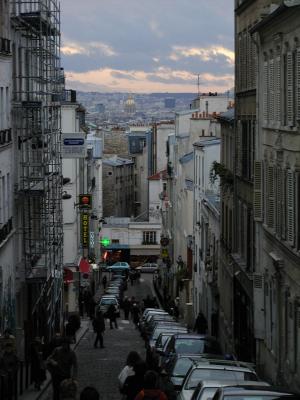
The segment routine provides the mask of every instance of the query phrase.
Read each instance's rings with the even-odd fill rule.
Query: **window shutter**
[[[275,103],[274,94],[274,61],[273,59],[269,61],[269,68],[268,87],[269,85],[268,94],[268,98],[269,114],[269,118],[267,118],[271,121],[274,121],[274,101]]]
[[[254,220],[257,221],[262,221],[263,219],[263,197],[262,199],[263,194],[262,181],[263,177],[262,162],[260,161],[254,161],[254,199],[253,203],[254,211]]]
[[[262,274],[254,273],[253,276],[253,287],[254,309],[254,335],[256,339],[265,339],[265,321],[264,298],[264,278]]]
[[[287,117],[287,125],[289,126],[293,126],[294,124],[294,106],[293,79],[293,54],[292,52],[288,52],[286,56],[286,89],[287,87],[286,99],[287,109],[286,107]]]
[[[293,171],[289,170],[287,173],[286,185],[287,185],[286,195],[287,197],[286,201],[287,207],[287,239],[288,243],[292,246],[294,246],[295,242],[295,175]]]
[[[274,108],[274,120],[278,122],[282,121],[281,120],[281,58],[279,55],[276,59],[274,77],[274,103],[275,101]]]
[[[268,107],[268,68],[268,62],[266,61],[264,62],[263,73],[263,114],[264,122],[267,123],[268,121],[268,116],[269,112]]]
[[[267,169],[266,179],[267,187],[267,202],[266,206],[267,216],[267,225],[270,229],[274,229],[275,204],[274,187],[274,167],[272,166],[268,166]]]
[[[236,174],[239,176],[241,176],[241,137],[242,125],[240,120],[237,121],[236,138]]]
[[[296,52],[296,92],[297,106],[296,113],[297,119],[299,122],[300,118],[300,48],[298,48]]]
[[[282,237],[283,226],[283,222],[284,198],[283,200],[284,192],[284,173],[282,169],[281,168],[277,168],[275,172],[276,176],[275,178],[276,182],[275,184],[276,194],[276,234],[280,237]]]

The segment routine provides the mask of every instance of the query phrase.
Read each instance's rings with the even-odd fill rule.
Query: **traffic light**
[[[92,206],[92,195],[90,194],[80,194],[79,197],[79,207],[86,208],[91,208]]]

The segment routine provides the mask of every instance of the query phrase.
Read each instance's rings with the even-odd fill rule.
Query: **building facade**
[[[299,130],[300,114],[300,29],[299,25],[300,9],[300,2],[288,2],[270,10],[269,14],[253,28],[252,34],[256,36],[259,50],[258,57],[258,65],[259,77],[257,94],[258,114],[257,147],[255,153],[254,196],[254,214],[257,227],[256,231],[257,253],[254,278],[255,332],[258,358],[257,363],[264,375],[277,384],[282,384],[299,391],[300,387],[300,268],[300,146]]]

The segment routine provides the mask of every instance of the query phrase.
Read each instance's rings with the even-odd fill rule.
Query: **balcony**
[[[0,147],[11,143],[12,141],[12,134],[11,129],[6,129],[4,130],[0,130]]]
[[[7,223],[0,226],[0,245],[5,241],[12,230],[13,229],[12,218],[10,218],[7,222]]]
[[[11,41],[8,39],[1,37],[0,38],[0,55],[11,55]]]
[[[65,102],[72,103],[76,103],[77,101],[76,95],[76,91],[74,90],[64,90],[63,94],[62,95],[62,101]]]

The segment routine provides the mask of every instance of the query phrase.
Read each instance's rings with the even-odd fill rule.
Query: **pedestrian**
[[[107,313],[107,316],[110,321],[110,329],[113,329],[113,322],[115,326],[115,329],[118,329],[117,318],[117,313],[116,308],[114,304],[110,304],[110,307],[109,305],[106,315]]]
[[[194,331],[195,331],[199,334],[205,334],[207,331],[207,322],[205,317],[203,313],[201,312],[200,311],[196,319],[194,327]]]
[[[144,385],[144,377],[147,370],[146,362],[140,361],[133,366],[134,375],[128,376],[125,381],[122,388],[120,389],[121,393],[125,395],[125,400],[134,400],[136,396],[142,389]]]
[[[48,357],[47,362],[47,367],[51,374],[52,379],[53,393],[53,400],[59,400],[60,396],[59,392],[60,390],[60,385],[63,380],[72,378],[76,380],[77,374],[77,358],[75,353],[70,347],[70,342],[69,338],[64,338],[60,347],[55,348],[52,354]]]
[[[163,371],[160,371],[158,387],[167,397],[168,400],[176,400],[177,398],[177,393],[175,389],[174,385],[170,379],[165,369],[161,370]]]
[[[104,275],[102,279],[102,282],[104,290],[106,289],[107,279],[106,275]]]
[[[122,370],[121,371],[118,377],[120,390],[121,390],[127,377],[135,374],[133,369],[134,365],[142,361],[142,360],[139,354],[135,351],[131,351],[128,355],[127,357],[126,364]]]
[[[165,393],[160,389],[159,388],[159,377],[157,373],[154,371],[150,370],[148,371],[147,371],[144,377],[144,384],[142,389],[137,395],[134,399],[135,400],[141,400],[145,399],[150,400],[150,399],[157,400],[168,400],[168,399]]]
[[[7,343],[10,343],[12,346],[14,353],[16,350],[16,342],[15,337],[12,333],[11,329],[8,328],[4,330],[3,335],[2,337],[0,334],[0,350],[3,351],[4,351],[5,348]]]
[[[136,328],[138,328],[140,316],[140,311],[138,306],[136,302],[134,303],[133,304],[131,308],[131,312],[132,318]]]
[[[94,331],[96,334],[96,336],[94,344],[94,348],[97,348],[98,340],[100,344],[100,348],[104,348],[103,341],[103,333],[105,330],[105,322],[104,317],[102,311],[99,310],[96,315],[96,316],[93,320],[93,327]]]
[[[126,321],[127,319],[128,321],[129,315],[129,314],[131,306],[130,302],[127,296],[126,296],[123,302],[124,317]]]
[[[70,339],[71,343],[76,343],[76,328],[73,322],[69,320],[66,325],[65,328],[65,332],[66,336]]]
[[[98,392],[95,388],[91,386],[86,386],[82,391],[80,395],[80,400],[100,400],[100,397]]]
[[[34,386],[36,390],[40,390],[41,389],[41,385],[46,379],[46,374],[45,365],[43,359],[43,345],[41,339],[37,336],[32,343],[31,346],[30,350],[31,370],[31,376],[33,383],[34,381]]]
[[[134,278],[134,273],[132,272],[130,272],[129,276],[131,284],[131,286],[133,286],[135,277]]]
[[[77,388],[78,390],[78,384],[76,380],[72,379],[66,379],[62,381],[60,385],[60,400],[76,400]]]
[[[9,341],[5,343],[4,350],[0,359],[0,376],[2,376],[2,392],[6,400],[12,400],[16,398],[17,394],[17,373],[19,366],[19,359],[15,353],[13,343]]]

